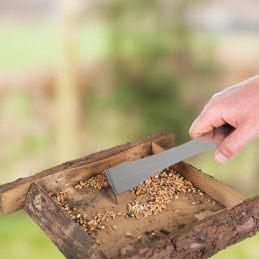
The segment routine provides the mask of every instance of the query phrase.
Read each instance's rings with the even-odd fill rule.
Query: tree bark
[[[85,233],[82,228],[73,221],[67,215],[45,192],[40,186],[36,184],[32,184],[28,193],[24,209],[30,216],[34,220],[57,247],[68,259],[76,259],[94,258],[98,259],[107,258],[99,249],[98,245],[94,241],[94,240]]]
[[[141,249],[126,257],[127,258],[135,259],[142,258],[173,258],[177,259],[184,258],[208,258],[225,248],[254,235],[259,231],[259,196],[247,200],[230,209],[226,209],[216,214],[202,220],[192,225],[187,227],[177,234],[155,245]]]

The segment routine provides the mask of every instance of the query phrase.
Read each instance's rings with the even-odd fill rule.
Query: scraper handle
[[[215,142],[219,144],[230,134],[236,129],[232,126],[228,124],[224,124],[223,126],[216,128],[214,126],[213,130],[209,131],[210,132],[205,133],[198,137],[199,138],[212,141],[213,142]]]

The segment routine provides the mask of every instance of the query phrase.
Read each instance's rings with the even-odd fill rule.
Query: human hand
[[[213,129],[213,127],[219,127],[227,123],[234,127],[236,129],[222,141],[215,153],[215,160],[219,163],[225,163],[231,159],[241,151],[243,147],[256,138],[259,137],[259,75],[256,76],[237,84],[218,93],[214,94],[198,117],[193,123],[189,131],[190,137],[195,138]]]

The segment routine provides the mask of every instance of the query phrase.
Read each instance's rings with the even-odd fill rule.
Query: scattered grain
[[[95,242],[99,245],[101,245],[102,242],[100,240],[96,239]]]
[[[167,168],[140,183],[140,185],[130,190],[135,196],[133,201],[127,203],[127,208],[126,212],[118,211],[117,212],[109,211],[102,213],[99,212],[93,215],[87,215],[80,212],[69,204],[70,194],[69,192],[58,190],[54,192],[49,192],[50,197],[57,202],[58,205],[63,208],[66,213],[79,225],[83,227],[86,232],[90,235],[108,227],[108,223],[111,219],[115,220],[122,215],[126,218],[135,218],[139,220],[141,216],[146,218],[152,215],[156,215],[166,209],[166,206],[171,203],[173,199],[179,199],[180,195],[184,193],[191,196],[191,193],[199,193],[202,197],[203,193],[199,190],[189,181],[172,169],[171,168]],[[94,188],[98,190],[102,188],[106,188],[109,186],[109,182],[104,172],[102,172],[86,180],[82,180],[74,185],[75,189],[90,188]],[[176,215],[180,213],[180,210],[175,210]],[[115,230],[118,228],[114,225],[111,228]],[[155,223],[151,220],[149,220],[150,225]],[[125,235],[132,235],[128,231]],[[111,232],[106,231],[108,235]],[[143,234],[147,235],[148,231]],[[193,201],[192,204],[196,204]],[[160,238],[158,235],[157,239]]]
[[[130,232],[126,232],[125,235],[127,237],[132,237],[132,234]]]
[[[137,238],[138,241],[139,239],[139,242],[142,238],[142,236],[140,234]]]
[[[117,230],[117,226],[113,225],[112,228],[112,229]]]

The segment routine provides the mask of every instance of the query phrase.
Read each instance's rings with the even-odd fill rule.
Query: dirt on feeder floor
[[[163,208],[162,203],[155,194],[149,193],[143,194],[136,200],[138,189],[132,190],[119,195],[118,200],[119,204],[117,206],[111,187],[105,184],[105,187],[95,188],[90,186],[86,186],[79,188],[80,183],[74,186],[68,186],[64,191],[57,190],[53,192],[49,192],[50,196],[66,211],[68,215],[82,227],[100,246],[101,251],[109,258],[117,258],[135,250],[166,238],[191,224],[196,222],[225,208],[225,207],[214,200],[209,196],[194,186],[188,181],[174,172],[177,177],[174,181],[181,180],[186,188],[187,192],[179,191],[175,191],[170,200]],[[166,182],[163,177],[158,178],[151,180],[156,187],[159,179]],[[167,192],[170,188],[162,186]],[[89,183],[89,179],[84,182],[81,183]],[[183,191],[182,186],[177,188]],[[99,173],[97,177],[102,180]],[[174,185],[172,190],[176,190]]]

